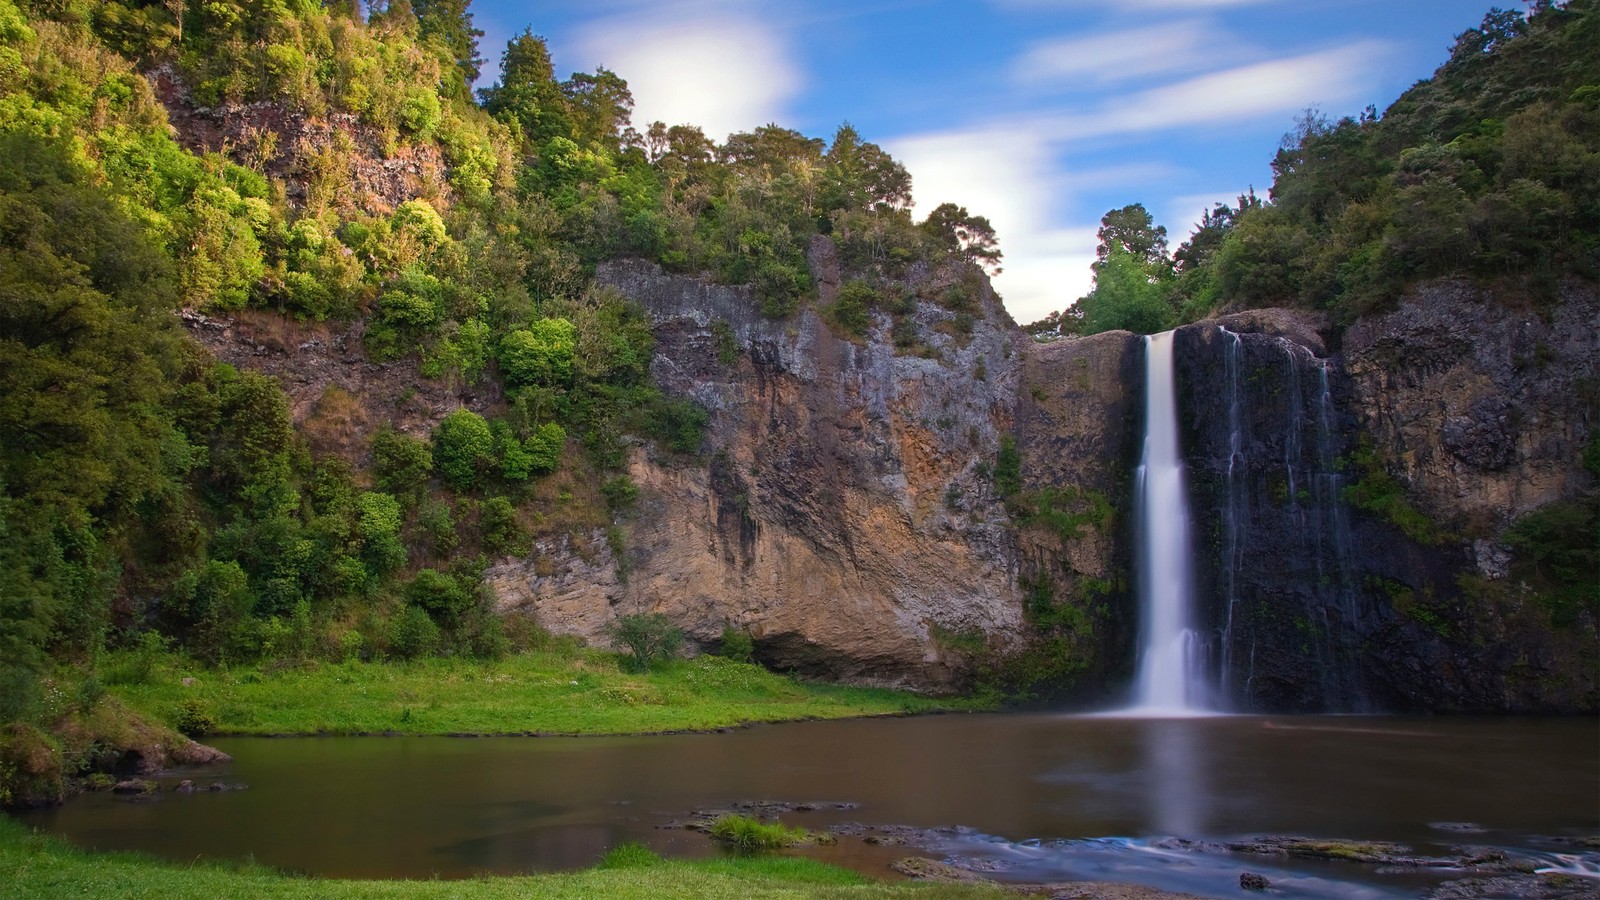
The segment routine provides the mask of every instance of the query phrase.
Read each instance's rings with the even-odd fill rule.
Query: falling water
[[[1225,503],[1223,507],[1223,545],[1222,585],[1226,603],[1224,620],[1220,637],[1222,663],[1220,669],[1222,699],[1235,694],[1232,682],[1234,669],[1232,632],[1234,615],[1239,602],[1238,573],[1243,560],[1245,544],[1243,532],[1248,510],[1247,485],[1243,447],[1244,442],[1239,379],[1241,340],[1239,335],[1219,326],[1219,330],[1228,340],[1225,364],[1229,392],[1228,402],[1229,452],[1225,476]]]
[[[1200,696],[1203,681],[1197,656],[1197,637],[1192,624],[1192,588],[1188,506],[1177,433],[1178,429],[1172,331],[1145,338],[1147,389],[1144,450],[1138,473],[1138,497],[1141,611],[1142,617],[1140,657],[1135,699],[1136,712],[1179,714],[1205,712]]]

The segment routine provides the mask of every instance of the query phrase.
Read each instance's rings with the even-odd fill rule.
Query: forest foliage
[[[1600,279],[1600,46],[1600,13],[1594,0],[1533,3],[1529,11],[1495,9],[1455,39],[1449,58],[1432,78],[1418,83],[1381,114],[1372,106],[1358,116],[1333,119],[1311,108],[1301,116],[1272,161],[1273,183],[1266,199],[1249,192],[1232,204],[1215,204],[1176,251],[1167,253],[1165,231],[1140,203],[1109,211],[1102,221],[1094,290],[1072,307],[1030,328],[1040,334],[1090,334],[1118,328],[1149,334],[1226,311],[1271,306],[1325,310],[1340,324],[1392,306],[1408,286],[1429,278],[1466,276],[1493,285],[1514,302],[1551,300],[1563,278]]]
[[[496,556],[526,552],[541,533],[584,533],[626,514],[638,492],[624,471],[630,447],[644,439],[669,455],[701,453],[707,412],[690,401],[664,397],[649,377],[655,338],[644,310],[593,280],[596,263],[627,255],[753,287],[763,313],[782,318],[816,299],[805,253],[816,234],[833,239],[852,285],[826,317],[845,334],[860,335],[885,310],[879,289],[917,265],[997,268],[999,244],[987,219],[950,204],[915,222],[906,169],[846,123],[826,141],[771,124],[718,142],[688,124],[634,126],[629,85],[606,68],[557,77],[544,39],[524,31],[498,53],[498,82],[475,91],[486,65],[467,0],[0,0],[0,487],[0,722],[40,713],[40,674],[60,660],[92,668],[108,648],[169,644],[207,663],[501,654],[524,640],[493,613],[481,574]],[[413,359],[422,377],[506,398],[491,410],[456,409],[425,435],[380,428],[354,458],[314,453],[273,378],[217,363],[184,333],[176,313],[229,314],[248,309],[301,322],[354,323],[372,361]],[[362,162],[438,160],[403,197],[361,183]],[[172,124],[254,115],[253,124],[215,150]]]

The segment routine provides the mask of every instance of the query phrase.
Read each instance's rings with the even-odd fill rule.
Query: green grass
[[[747,723],[854,717],[984,708],[978,700],[928,698],[904,692],[796,682],[753,665],[711,656],[665,663],[646,673],[624,672],[616,655],[590,650],[524,653],[498,661],[433,659],[409,663],[309,663],[294,667],[243,667],[212,669],[167,655],[154,665],[143,683],[115,685],[111,690],[133,708],[168,723],[199,711],[213,718],[216,734],[349,734],[394,732],[408,734],[620,734],[713,729]]]
[[[767,823],[741,815],[724,815],[711,824],[708,834],[714,839],[739,852],[750,853],[780,849],[814,841],[816,837],[805,829],[786,826],[779,822]]]
[[[618,847],[594,868],[573,873],[514,877],[490,877],[461,881],[369,881],[312,879],[282,874],[259,866],[208,863],[174,864],[132,854],[101,854],[82,851],[0,816],[0,881],[8,898],[103,897],[134,898],[202,898],[206,900],[267,897],[372,898],[581,898],[663,898],[994,898],[1007,896],[999,887],[873,882],[855,872],[805,859],[786,857],[758,857],[692,861],[664,860],[642,847]]]

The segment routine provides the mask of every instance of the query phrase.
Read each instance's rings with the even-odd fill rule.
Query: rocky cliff
[[[1570,288],[1552,309],[1517,311],[1466,285],[1447,281],[1415,291],[1391,313],[1363,320],[1341,334],[1305,314],[1263,310],[1179,329],[1177,348],[1184,445],[1195,503],[1197,564],[1210,650],[1226,703],[1249,709],[1402,710],[1517,710],[1594,709],[1600,685],[1592,611],[1558,617],[1534,588],[1515,579],[1506,529],[1526,514],[1595,489],[1580,460],[1595,428],[1595,366],[1600,308],[1591,289]]]
[[[985,473],[1012,421],[1024,343],[993,294],[983,284],[969,336],[949,327],[956,315],[934,302],[918,301],[910,314],[923,353],[897,353],[888,333],[892,317],[880,312],[864,340],[842,339],[810,308],[785,321],[763,318],[750,290],[664,273],[652,264],[624,261],[601,266],[599,279],[649,310],[658,339],[652,374],[668,394],[695,399],[711,414],[702,458],[681,460],[642,447],[634,453],[629,472],[642,491],[635,512],[625,524],[624,581],[593,572],[538,575],[529,560],[510,561],[492,571],[493,580],[508,602],[530,609],[547,628],[602,641],[601,627],[619,613],[664,612],[702,645],[711,645],[728,626],[751,633],[759,660],[775,668],[863,683],[947,687],[963,668],[958,636],[976,635],[1008,645],[1023,635],[1015,536]],[[809,257],[824,305],[840,281],[831,243],[817,240]],[[948,286],[950,273],[921,272],[907,284],[920,295],[935,295]]]

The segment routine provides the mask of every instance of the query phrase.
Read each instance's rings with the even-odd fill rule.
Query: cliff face
[[[1524,584],[1511,582],[1505,528],[1525,513],[1593,488],[1579,461],[1593,427],[1597,308],[1593,292],[1572,289],[1549,315],[1515,314],[1469,287],[1448,283],[1424,287],[1389,314],[1362,321],[1343,334],[1343,346],[1329,347],[1324,324],[1300,314],[1265,310],[1179,329],[1177,348],[1185,448],[1195,505],[1197,569],[1214,666],[1227,702],[1250,709],[1503,710],[1593,709],[1598,703],[1594,621],[1586,615],[1557,624]]]
[[[624,581],[592,583],[530,574],[525,560],[496,568],[495,580],[550,629],[602,641],[601,627],[618,614],[662,611],[697,641],[709,646],[728,625],[751,633],[759,660],[777,668],[867,683],[937,687],[949,685],[963,667],[956,636],[977,635],[1008,643],[1020,637],[1023,623],[1016,583],[1016,547],[1007,519],[982,472],[1011,423],[1021,365],[1018,334],[985,284],[969,337],[949,328],[953,313],[923,301],[911,312],[924,355],[895,355],[888,316],[880,314],[865,341],[842,340],[810,309],[784,322],[763,318],[749,290],[665,274],[648,263],[620,262],[602,266],[598,278],[648,309],[658,336],[652,372],[666,393],[695,399],[711,413],[703,460],[673,460],[640,448],[629,471],[641,490],[635,513],[625,525]],[[840,281],[831,244],[821,239],[812,246],[811,264],[825,304]],[[946,276],[924,272],[910,284],[925,295]]]

